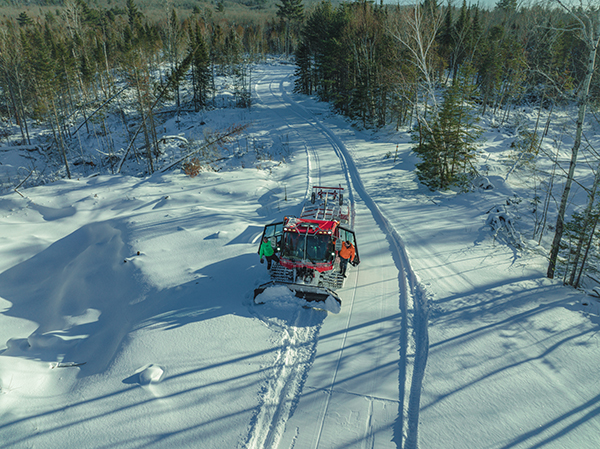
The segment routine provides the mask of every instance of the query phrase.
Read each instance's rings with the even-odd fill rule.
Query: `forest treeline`
[[[426,0],[421,4],[406,6],[379,6],[370,2],[343,3],[335,6],[328,2],[321,3],[307,16],[296,52],[297,71],[296,90],[306,94],[315,94],[321,99],[332,103],[337,111],[369,127],[391,125],[412,127],[416,143],[415,150],[422,160],[417,167],[419,179],[433,189],[468,185],[476,169],[472,166],[479,131],[477,124],[478,116],[491,112],[500,124],[505,123],[516,106],[525,105],[547,108],[575,103],[583,89],[586,103],[596,107],[600,104],[600,71],[589,65],[591,54],[598,45],[600,14],[597,7],[569,9],[558,0],[518,8],[516,0],[500,0],[493,9],[482,9],[463,0],[461,5],[440,4],[435,0]],[[536,131],[530,130],[529,150],[536,149]]]
[[[432,189],[469,188],[476,174],[478,119],[482,114],[491,114],[499,124],[508,122],[516,107],[526,105],[550,111],[555,107],[575,107],[579,115],[571,133],[574,142],[555,229],[548,274],[552,278],[560,252],[566,255],[570,284],[578,284],[587,256],[595,251],[593,243],[600,213],[596,198],[600,174],[591,186],[574,179],[580,147],[591,150],[582,130],[587,116],[600,105],[600,77],[596,54],[600,46],[600,10],[596,2],[567,4],[562,0],[549,0],[520,7],[515,0],[499,0],[492,8],[482,8],[475,3],[429,0],[412,4],[386,4],[371,1],[305,3],[301,0],[279,0],[269,15],[233,15],[225,2],[200,3],[180,18],[177,8],[165,8],[162,14],[147,14],[141,1],[127,0],[109,7],[97,7],[84,0],[63,0],[46,4],[57,5],[34,17],[24,11],[14,18],[4,17],[0,24],[0,113],[5,120],[18,124],[22,143],[31,144],[29,128],[34,122],[52,130],[47,155],[61,159],[69,178],[69,158],[80,130],[106,128],[105,115],[96,113],[109,104],[119,111],[130,141],[115,171],[136,146],[145,150],[141,157],[150,173],[156,170],[154,162],[160,154],[156,129],[166,106],[175,114],[184,109],[197,111],[214,106],[218,88],[214,78],[225,74],[234,80],[235,107],[250,107],[251,65],[267,55],[286,55],[296,62],[295,90],[331,103],[338,112],[369,128],[393,126],[410,130],[420,162],[416,166],[419,179]],[[542,122],[533,129],[521,129],[516,145],[524,162],[540,150]],[[588,205],[568,223],[565,218],[573,181],[588,192]],[[553,180],[542,180],[546,185],[545,210],[552,193]],[[265,8],[265,0],[243,2],[253,8]],[[191,95],[181,96],[181,85],[191,86]],[[545,214],[538,235],[541,240],[545,227]]]
[[[178,108],[191,107],[197,111],[208,106],[215,93],[214,77],[228,73],[238,79],[236,86],[236,104],[243,106],[249,102],[248,65],[266,54],[281,54],[285,49],[285,23],[274,16],[271,20],[240,22],[234,19],[229,20],[226,14],[215,14],[223,4],[217,4],[214,15],[208,8],[196,8],[182,20],[174,7],[158,18],[147,17],[140,5],[133,0],[127,0],[124,7],[93,8],[85,0],[65,0],[61,5],[36,18],[23,11],[14,19],[5,17],[0,26],[0,113],[6,119],[18,123],[23,143],[30,143],[29,126],[31,121],[44,123],[52,129],[54,137],[53,148],[66,158],[67,141],[73,137],[73,117],[89,114],[127,88],[135,93],[135,107],[144,125],[141,134],[146,140],[148,149],[156,142],[154,116],[157,108],[174,99]],[[179,86],[184,80],[191,81],[193,92],[192,100],[183,106],[180,101]]]
[[[517,104],[564,103],[572,99],[575,91],[584,81],[589,53],[588,43],[582,38],[580,19],[560,7],[557,2],[546,2],[526,8],[517,8],[516,0],[500,0],[493,9],[483,9],[468,2],[440,4],[435,0],[426,0],[423,4],[415,6],[378,6],[370,2],[343,3],[335,6],[328,2],[321,3],[307,17],[296,54],[298,67],[297,90],[308,94],[315,93],[324,100],[332,102],[340,112],[362,121],[365,125],[380,126],[391,123],[406,124],[413,119],[420,96],[430,95],[429,102],[436,101],[427,89],[446,86],[458,81],[474,85],[469,98],[480,106],[483,113],[490,109],[497,111],[504,107]],[[596,72],[592,84],[592,100],[600,103],[600,75]],[[594,11],[580,10],[580,16],[594,18]]]
[[[532,200],[536,212],[535,239],[540,241],[549,227],[555,231],[549,258],[548,277],[553,278],[559,262],[564,282],[579,286],[587,261],[594,260],[591,269],[598,270],[598,240],[600,166],[592,183],[574,178],[580,149],[585,149],[588,160],[599,160],[599,154],[584,134],[589,109],[596,110],[600,104],[600,72],[597,68],[597,53],[600,48],[600,7],[597,2],[566,2],[554,0],[518,7],[516,0],[499,0],[493,9],[484,9],[466,2],[441,4],[436,0],[426,0],[418,4],[387,6],[364,1],[334,5],[324,1],[307,15],[296,51],[296,91],[315,95],[333,105],[337,111],[368,127],[403,126],[412,131],[415,153],[421,158],[416,168],[420,181],[434,190],[452,187],[469,190],[478,176],[477,141],[481,131],[477,124],[481,114],[491,114],[498,125],[509,122],[511,111],[520,106],[534,107],[540,112],[535,128],[521,127],[514,143],[518,163],[533,159],[540,152],[544,124],[539,122],[542,110],[551,110],[557,106],[575,108],[578,116],[569,133],[573,140],[569,168],[558,167],[550,176],[532,171],[533,183],[543,188],[545,197],[537,193]],[[546,226],[548,208],[553,199],[554,174],[564,171],[565,175],[563,194],[558,202],[556,226]],[[587,204],[566,219],[567,208],[572,207],[571,186],[575,183],[588,193]]]
[[[306,11],[301,0],[284,0],[277,5],[277,14],[267,20],[241,22],[197,8],[184,19],[179,19],[174,8],[159,19],[150,19],[133,0],[127,0],[124,7],[92,8],[85,0],[66,0],[63,6],[34,19],[24,11],[15,19],[5,18],[0,25],[0,107],[3,116],[14,118],[21,127],[23,139],[28,140],[27,119],[45,119],[59,131],[62,121],[92,101],[106,100],[116,93],[116,80],[126,80],[139,90],[140,109],[148,109],[160,88],[172,75],[191,76],[194,84],[194,108],[205,107],[212,91],[214,71],[238,71],[265,54],[294,54],[297,65],[296,90],[332,103],[337,110],[371,128],[394,124],[398,127],[418,123],[420,144],[436,129],[425,118],[443,107],[442,93],[451,86],[454,91],[446,94],[448,109],[464,99],[477,106],[480,112],[510,114],[510,107],[524,103],[550,105],[572,101],[585,78],[589,48],[582,36],[580,19],[557,5],[517,8],[516,0],[500,0],[492,10],[469,4],[440,4],[433,0],[415,6],[383,5],[365,1],[336,3],[320,2]],[[600,76],[596,70],[589,89],[591,102],[600,103]],[[451,169],[439,180],[439,188],[453,183],[454,177]],[[240,106],[249,102],[241,80]],[[423,167],[424,171],[447,171],[447,167]],[[176,91],[178,80],[170,79]]]

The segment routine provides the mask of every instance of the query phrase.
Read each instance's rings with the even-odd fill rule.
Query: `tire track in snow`
[[[419,283],[409,261],[404,244],[399,234],[367,192],[350,152],[339,138],[301,105],[292,99],[283,89],[283,97],[303,119],[326,137],[338,155],[346,178],[347,185],[352,187],[349,191],[351,202],[355,204],[353,189],[358,194],[370,211],[378,226],[389,242],[394,262],[398,269],[398,279],[400,290],[399,306],[402,313],[402,331],[400,339],[400,391],[398,421],[396,427],[398,447],[413,449],[418,447],[418,431],[421,388],[427,362],[429,345],[428,330],[428,308],[425,293]],[[408,359],[408,348],[413,349],[414,359],[411,366]]]
[[[319,333],[323,320],[327,316],[327,312],[311,309],[299,309],[293,313],[293,324],[287,324],[275,318],[256,315],[270,327],[276,327],[282,336],[273,367],[273,371],[262,391],[260,404],[252,421],[245,445],[249,449],[257,449],[276,448],[283,433],[287,421],[297,404],[309,370],[314,360]],[[307,182],[306,199],[315,179],[320,183],[320,166],[317,152],[307,144],[298,130],[284,120],[287,127],[298,136],[299,140],[303,142],[307,156]],[[269,92],[282,103],[283,82],[269,81]],[[260,94],[255,86],[258,99]],[[279,84],[278,88],[272,85]]]
[[[319,156],[317,151],[311,146],[307,144],[305,139],[303,139],[301,133],[284,119],[287,127],[298,136],[304,147],[307,157],[307,181],[305,199],[309,198],[313,185],[321,185],[321,174]],[[271,81],[269,85],[269,89],[274,98],[278,98],[281,103],[287,106],[287,103],[282,99],[285,93],[283,82]],[[272,88],[274,84],[278,84],[276,88]]]

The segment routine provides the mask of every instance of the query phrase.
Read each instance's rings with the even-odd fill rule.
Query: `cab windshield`
[[[285,232],[283,236],[283,242],[281,255],[291,260],[308,260],[312,262],[328,262],[333,260],[333,245],[331,239],[331,235],[325,234],[302,234],[295,232]]]

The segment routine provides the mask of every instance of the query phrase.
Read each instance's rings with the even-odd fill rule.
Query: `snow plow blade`
[[[305,301],[307,306],[327,310],[338,314],[341,307],[341,300],[337,294],[332,290],[326,287],[320,287],[302,284],[290,284],[271,281],[261,285],[254,290],[254,300],[255,304],[263,304],[265,301],[258,297],[264,293],[268,288],[279,287],[287,288],[296,297]],[[285,295],[284,291],[281,296]],[[268,300],[274,300],[270,298]]]

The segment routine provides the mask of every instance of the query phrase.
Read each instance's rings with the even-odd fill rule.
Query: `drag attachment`
[[[255,304],[261,304],[274,301],[279,302],[283,302],[293,294],[294,297],[304,300],[306,306],[314,308],[327,310],[333,313],[339,313],[341,306],[341,300],[337,294],[332,290],[328,288],[302,284],[291,284],[272,281],[261,285],[254,290],[254,300]]]

